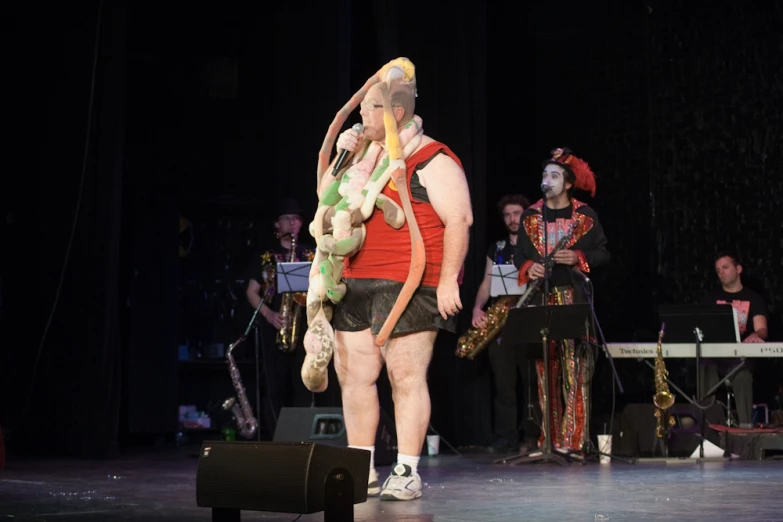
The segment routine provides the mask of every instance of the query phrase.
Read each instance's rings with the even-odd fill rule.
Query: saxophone
[[[509,310],[513,308],[527,307],[538,292],[543,283],[543,277],[529,282],[525,292],[520,296],[515,305],[511,296],[504,296],[491,305],[486,312],[487,320],[482,327],[470,329],[459,338],[455,354],[461,358],[473,359],[483,350],[498,336],[505,326]],[[573,230],[558,241],[554,248],[542,261],[548,271],[554,265],[554,254],[565,247],[573,234]]]
[[[657,421],[656,434],[658,438],[663,438],[669,427],[674,426],[675,422],[674,418],[669,415],[667,411],[674,403],[675,399],[668,386],[667,379],[668,374],[662,354],[662,341],[664,334],[664,329],[665,323],[662,323],[657,345],[657,353],[654,371],[655,383],[655,394],[653,397],[653,401],[656,407],[655,414]]]
[[[456,351],[456,355],[461,358],[474,359],[476,355],[486,348],[497,336],[502,330],[505,325],[508,313],[513,304],[512,297],[507,296],[503,296],[488,308],[486,314],[487,319],[483,326],[478,328],[472,328],[460,337]]]
[[[222,406],[224,410],[231,411],[236,421],[238,430],[241,435],[248,439],[252,438],[258,430],[258,422],[254,416],[252,409],[248,401],[245,389],[242,383],[239,370],[233,357],[232,352],[239,344],[245,340],[244,336],[239,338],[236,342],[230,345],[226,355],[230,374],[237,396],[236,398],[231,397],[225,401]]]
[[[295,350],[301,329],[302,311],[306,305],[306,293],[300,292],[287,292],[282,295],[280,311],[284,324],[278,332],[276,340],[278,348],[285,353],[290,353]],[[288,262],[296,262],[296,250],[297,234],[291,235],[291,247]]]

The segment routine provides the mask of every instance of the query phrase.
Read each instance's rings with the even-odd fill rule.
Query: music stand
[[[490,296],[494,297],[510,295],[522,295],[527,288],[527,284],[519,285],[518,280],[518,269],[512,264],[496,264],[492,266],[491,275],[491,281]]]
[[[701,330],[701,339],[696,336],[696,342],[719,343],[736,343],[740,342],[739,332],[734,308],[728,304],[711,304],[671,305],[661,305],[658,310],[660,320],[666,324],[666,343],[689,343],[694,341],[696,329]]]
[[[553,451],[551,416],[551,395],[549,385],[549,355],[548,342],[579,338],[586,332],[591,311],[588,302],[579,304],[523,307],[509,310],[505,327],[502,336],[501,345],[516,346],[520,344],[541,342],[543,353],[544,374],[543,378],[544,400],[545,406],[543,427],[544,431],[544,441],[541,450],[525,456],[514,457],[505,461],[514,465],[541,462],[555,462],[562,465],[569,464],[570,456]]]
[[[696,352],[697,401],[688,401],[698,406],[701,413],[701,425],[700,458],[704,458],[704,451],[703,444],[706,433],[705,419],[706,413],[701,401],[714,394],[718,387],[738,372],[745,364],[744,360],[706,393],[702,397],[702,378],[700,366],[702,342],[715,343],[740,343],[736,311],[730,304],[711,304],[673,305],[662,305],[659,309],[660,320],[666,324],[666,338],[668,343],[689,343],[695,340]]]
[[[291,292],[307,292],[309,288],[309,275],[311,266],[311,262],[278,262],[276,265],[276,281],[277,293],[280,294]],[[311,407],[315,408],[315,392],[311,392]]]
[[[311,262],[279,262],[276,266],[276,286],[278,294],[290,292],[304,292],[308,291],[309,285],[309,275]]]

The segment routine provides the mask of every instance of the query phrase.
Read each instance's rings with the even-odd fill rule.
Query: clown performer
[[[546,190],[544,198],[529,207],[521,216],[521,231],[518,237],[514,262],[519,270],[519,285],[544,277],[545,269],[541,262],[544,255],[544,214],[546,217],[548,252],[554,259],[549,276],[549,294],[546,301],[549,305],[587,302],[583,284],[584,276],[594,268],[608,263],[610,258],[604,233],[595,211],[589,206],[573,197],[574,190],[579,189],[595,195],[596,185],[595,176],[587,163],[575,156],[567,149],[556,149],[543,165],[542,190]],[[549,395],[551,402],[552,445],[555,450],[570,453],[582,452],[585,441],[585,428],[588,421],[585,402],[592,360],[583,353],[586,345],[570,340],[549,342]],[[545,411],[543,384],[543,360],[536,361],[540,410]],[[570,235],[564,247],[552,254],[558,241]],[[542,421],[539,447],[544,440],[546,423]],[[540,346],[528,348],[540,351]]]
[[[308,300],[308,332],[304,340],[308,354],[302,369],[302,379],[311,390],[322,391],[326,385],[326,367],[333,351],[336,371],[341,387],[345,423],[349,447],[371,451],[368,496],[380,496],[382,500],[412,500],[422,496],[422,482],[417,468],[432,412],[426,374],[439,329],[456,332],[456,315],[462,308],[459,293],[463,263],[467,252],[472,215],[468,185],[460,160],[448,147],[424,134],[422,118],[415,113],[416,89],[415,67],[407,58],[397,58],[378,70],[338,113],[329,130],[319,156],[318,181],[319,207],[310,229],[318,247],[312,269]],[[397,461],[382,486],[374,466],[374,447],[380,412],[376,382],[385,363],[392,389],[398,447]],[[347,166],[332,176],[335,161],[327,163],[336,136],[350,113],[359,105],[364,130],[346,129],[336,141],[337,152],[349,151]]]

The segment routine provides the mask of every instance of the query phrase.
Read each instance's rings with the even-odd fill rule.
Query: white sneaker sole
[[[416,499],[422,497],[422,491],[418,491],[408,495],[400,493],[394,492],[382,492],[380,499],[383,501],[407,501]]]

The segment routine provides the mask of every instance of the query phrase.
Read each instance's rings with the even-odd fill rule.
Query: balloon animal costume
[[[408,220],[411,238],[412,256],[407,279],[375,342],[379,347],[384,345],[421,281],[425,266],[424,244],[414,216],[407,185],[405,160],[420,144],[423,132],[421,119],[416,115],[398,131],[391,103],[392,95],[399,86],[415,86],[415,66],[406,58],[398,58],[388,63],[367,81],[338,112],[329,128],[319,153],[317,173],[319,184],[319,205],[309,230],[316,242],[316,253],[311,267],[307,300],[308,329],[304,338],[306,356],[301,373],[304,384],[312,392],[323,392],[328,386],[327,368],[335,350],[335,333],[330,323],[334,304],[342,299],[346,289],[341,280],[345,258],[353,256],[361,249],[366,235],[364,223],[377,207],[383,212],[385,222],[397,230]],[[385,148],[367,139],[357,148],[353,165],[328,185],[324,175],[329,165],[330,152],[346,119],[364,99],[369,89],[380,83],[384,116]],[[397,188],[403,208],[380,193],[390,181]]]

